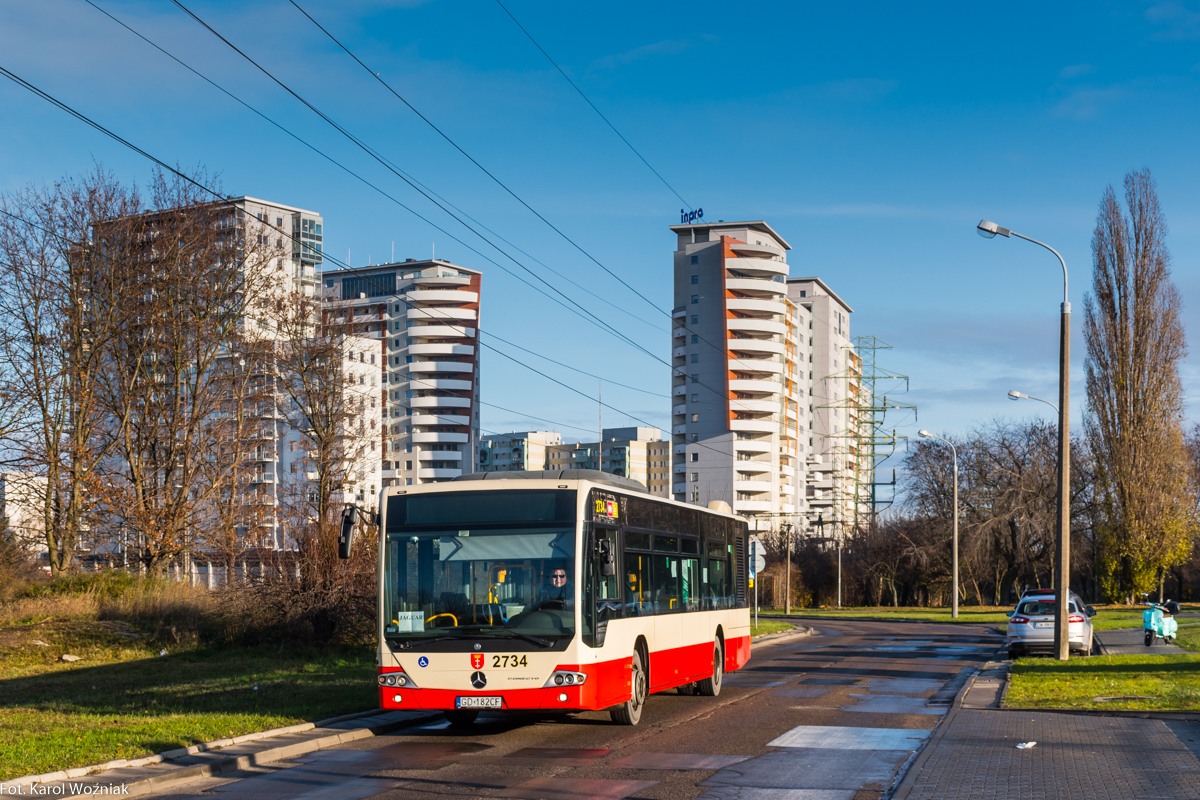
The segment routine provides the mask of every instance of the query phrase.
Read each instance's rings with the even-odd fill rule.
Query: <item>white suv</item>
[[[1054,619],[1056,595],[1055,590],[1038,590],[1024,594],[1014,611],[1010,612],[1007,627],[1006,643],[1010,659],[1029,652],[1054,653]],[[1094,633],[1091,617],[1097,613],[1072,591],[1069,596],[1069,649],[1083,655],[1091,654]]]

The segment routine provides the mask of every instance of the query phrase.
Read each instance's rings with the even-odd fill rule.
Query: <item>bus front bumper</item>
[[[611,704],[597,705],[595,697],[585,686],[518,689],[514,690],[467,692],[449,689],[404,689],[396,687],[381,687],[380,692],[380,707],[389,710],[453,710],[459,708],[485,710],[559,710],[563,711],[590,710],[606,707]],[[476,705],[482,697],[487,705]],[[491,705],[497,702],[491,698],[498,698],[499,706]]]

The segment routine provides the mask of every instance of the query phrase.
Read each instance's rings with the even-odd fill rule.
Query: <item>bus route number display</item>
[[[593,520],[604,522],[616,522],[620,520],[620,504],[618,498],[614,495],[608,493],[596,492],[593,495]]]

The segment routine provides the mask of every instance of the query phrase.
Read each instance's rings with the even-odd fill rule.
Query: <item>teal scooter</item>
[[[1161,638],[1167,643],[1171,643],[1176,636],[1178,624],[1174,617],[1181,610],[1178,603],[1170,600],[1161,604],[1149,602],[1147,593],[1142,593],[1143,600],[1149,607],[1143,613],[1144,645],[1149,647],[1154,645],[1156,638]]]

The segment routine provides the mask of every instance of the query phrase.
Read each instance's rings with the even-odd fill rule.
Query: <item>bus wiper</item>
[[[465,633],[456,635],[442,635],[430,638],[423,638],[406,640],[398,642],[395,646],[405,650],[410,649],[412,645],[451,640],[460,640],[466,638],[474,638],[476,634],[468,634]]]
[[[495,629],[497,636],[501,631],[506,635],[519,638],[544,648],[552,647],[554,642],[543,638],[523,633],[511,629],[501,628]]]

